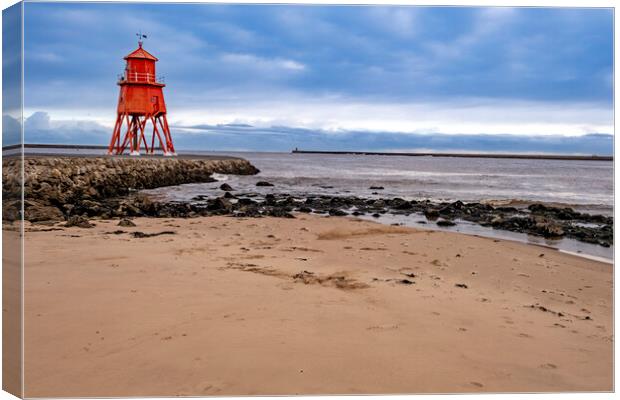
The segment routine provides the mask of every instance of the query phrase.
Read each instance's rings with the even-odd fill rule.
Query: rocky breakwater
[[[55,222],[69,219],[74,216],[91,216],[96,215],[104,218],[125,215],[120,198],[126,197],[138,190],[181,184],[213,182],[212,173],[248,175],[260,172],[246,160],[232,157],[191,159],[187,158],[132,158],[110,157],[27,157],[23,160],[24,176],[24,219],[33,222]],[[20,159],[12,158],[3,160],[2,181],[4,199],[19,199],[21,190],[19,168]],[[3,201],[3,219],[10,221],[19,218],[20,206],[19,201]]]

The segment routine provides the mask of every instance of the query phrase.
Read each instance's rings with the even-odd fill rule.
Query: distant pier
[[[297,154],[357,155],[401,156],[424,157],[445,157],[468,158],[482,158],[505,159],[524,159],[547,160],[568,160],[591,161],[613,161],[613,156],[587,155],[562,155],[540,154],[503,154],[481,153],[438,153],[422,152],[418,153],[396,152],[378,152],[356,151],[324,151],[300,150],[296,148],[291,152]]]

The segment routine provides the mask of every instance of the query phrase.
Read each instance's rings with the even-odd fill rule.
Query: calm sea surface
[[[364,197],[399,197],[407,199],[430,199],[440,201],[482,201],[494,204],[527,204],[533,202],[553,203],[573,207],[580,210],[611,215],[613,210],[613,162],[593,161],[539,160],[387,156],[335,155],[273,153],[225,153],[247,159],[262,171],[256,176],[220,176],[236,189],[265,193],[274,192],[300,194],[354,195]],[[163,188],[158,190],[178,200],[188,200],[199,194],[208,194],[215,185],[211,184],[187,185],[174,189]],[[266,180],[274,184],[274,188],[262,188],[254,186],[258,180]],[[383,186],[384,190],[370,190],[369,186]]]

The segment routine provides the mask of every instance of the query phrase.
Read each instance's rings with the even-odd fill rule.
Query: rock
[[[212,210],[218,210],[231,211],[233,207],[231,202],[227,199],[223,197],[219,197],[214,200],[211,203],[209,207]]]
[[[348,213],[339,209],[337,209],[333,208],[329,210],[329,215],[332,216],[344,216],[348,215]]]
[[[267,210],[265,214],[266,215],[274,217],[285,218],[295,218],[295,216],[285,210],[278,208],[272,208],[274,209]]]
[[[382,186],[371,186],[370,185],[369,190],[384,190],[384,187]]]
[[[450,226],[454,226],[457,224],[451,220],[442,219],[440,220],[439,220],[435,223],[439,226],[446,227]]]
[[[458,283],[454,285],[456,286],[455,287],[467,289],[469,287],[466,284]]]
[[[390,201],[389,205],[393,208],[399,210],[408,210],[412,208],[413,204],[410,202],[400,198],[395,198]]]
[[[63,214],[59,208],[53,206],[43,205],[36,203],[26,208],[25,209],[25,220],[32,222],[53,221],[62,221],[65,219]]]
[[[128,219],[121,219],[117,225],[123,227],[135,227],[136,225],[134,222]]]
[[[514,207],[496,207],[495,210],[498,211],[505,213],[514,213],[518,212],[518,209]]]
[[[137,232],[131,232],[131,235],[135,238],[148,238],[163,235],[172,235],[177,233],[173,231],[165,231],[153,233],[146,233],[139,231],[135,231]]]
[[[238,204],[241,205],[253,205],[257,204],[257,202],[251,199],[247,198],[241,198],[238,200]]]
[[[550,209],[546,206],[540,203],[535,203],[530,205],[529,204],[528,209],[533,213],[543,213]]]
[[[429,220],[436,220],[438,217],[439,219],[439,211],[435,209],[427,208],[424,212],[425,217]]]
[[[504,222],[504,218],[499,216],[495,216],[497,217],[493,217],[490,222],[492,226],[499,226],[503,224]]]
[[[461,210],[463,208],[464,204],[464,203],[459,200],[456,201],[450,204],[450,207],[456,210]]]
[[[266,181],[260,181],[256,183],[256,186],[263,187],[271,187],[275,186],[271,183]]]
[[[224,183],[218,187],[222,190],[227,192],[235,190],[227,183]]]
[[[445,215],[452,216],[455,214],[456,210],[449,205],[439,209],[439,211],[438,211],[440,215]]]
[[[375,200],[371,205],[373,208],[377,209],[381,209],[385,207],[386,205],[385,201],[381,200]]]
[[[233,194],[228,191],[226,191],[223,197],[227,199],[237,198],[233,195]]]
[[[86,218],[82,216],[71,216],[64,225],[66,227],[93,228],[95,225],[90,223],[87,218]]]
[[[102,204],[96,201],[90,200],[82,200],[73,205],[68,211],[74,214],[80,214],[85,213],[91,216],[97,216],[101,215],[103,209]]]
[[[549,221],[540,221],[536,222],[535,229],[545,237],[559,237],[564,236],[564,231],[562,227],[556,223]]]
[[[4,205],[3,203],[2,212],[2,216],[3,220],[7,221],[12,222],[18,219],[19,219],[21,205],[18,203],[17,205],[13,204],[8,204],[6,201]]]

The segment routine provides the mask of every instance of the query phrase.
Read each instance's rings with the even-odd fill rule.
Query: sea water
[[[215,175],[215,179],[228,182],[238,193],[252,192],[264,195],[271,193],[286,193],[298,196],[354,196],[368,198],[385,198],[398,197],[409,200],[483,202],[493,205],[508,205],[525,208],[530,203],[540,202],[595,214],[613,215],[613,161],[599,161],[433,157],[388,156],[234,152],[218,153],[205,152],[201,154],[216,154],[236,156],[247,159],[261,171],[257,176]],[[397,216],[386,214],[374,220],[385,223],[398,223],[425,229],[447,230],[490,237],[516,240],[609,259],[613,258],[613,249],[579,242],[571,239],[551,240],[524,234],[497,230],[464,221],[457,221],[457,226],[441,228],[432,223],[420,224],[424,217],[419,215]],[[197,195],[220,196],[219,183],[204,183],[154,189],[146,192],[153,196],[170,201],[189,201]],[[269,181],[274,187],[256,187],[257,181]]]

